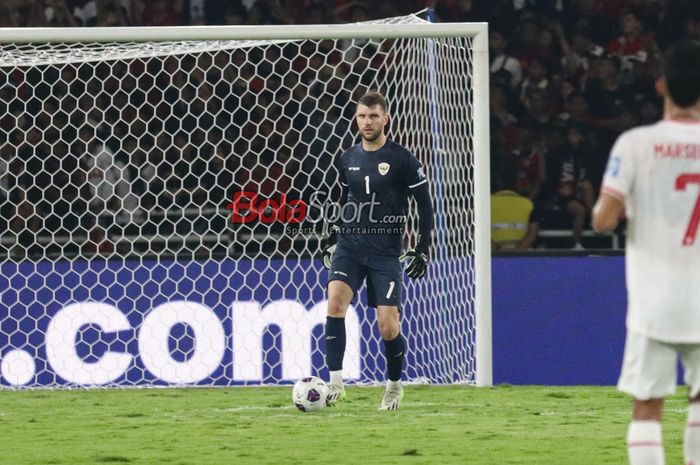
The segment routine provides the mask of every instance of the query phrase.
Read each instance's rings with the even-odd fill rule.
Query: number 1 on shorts
[[[395,282],[393,281],[391,281],[389,285],[388,291],[386,295],[386,298],[390,298],[393,290],[395,286]]]

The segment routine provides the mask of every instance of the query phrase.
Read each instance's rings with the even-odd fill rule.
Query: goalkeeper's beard
[[[364,131],[360,131],[360,134],[363,140],[367,142],[373,143],[378,141],[382,135],[382,131],[380,130],[376,130],[378,131],[372,131],[372,132],[368,134]]]

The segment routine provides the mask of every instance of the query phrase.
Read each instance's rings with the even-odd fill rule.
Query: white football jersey
[[[700,121],[670,119],[625,132],[617,140],[612,150],[601,190],[624,201],[628,220],[626,259],[626,278],[628,294],[627,328],[664,342],[700,343],[700,198]]]

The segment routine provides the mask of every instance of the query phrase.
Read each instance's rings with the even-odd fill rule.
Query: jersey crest
[[[390,168],[390,164],[385,162],[383,162],[378,165],[378,170],[380,174],[380,175],[384,176],[385,175],[389,172]]]

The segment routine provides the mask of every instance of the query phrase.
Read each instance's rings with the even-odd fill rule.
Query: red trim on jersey
[[[626,195],[622,192],[616,189],[606,185],[601,186],[601,192],[607,193],[608,194],[614,197],[623,202],[626,200]]]
[[[635,447],[661,447],[663,443],[656,441],[637,441],[633,442],[630,442],[627,444],[628,448]]]
[[[687,124],[700,124],[700,119],[685,118],[671,117],[669,118],[665,118],[664,121],[668,121]]]

